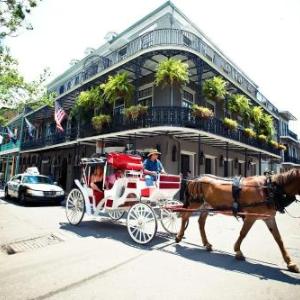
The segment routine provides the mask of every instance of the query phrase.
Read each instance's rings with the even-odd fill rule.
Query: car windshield
[[[38,184],[53,184],[52,180],[48,177],[44,176],[28,175],[27,175],[23,177],[23,183]]]

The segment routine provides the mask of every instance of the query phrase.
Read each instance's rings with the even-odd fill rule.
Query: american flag
[[[62,126],[61,127],[61,123],[67,115],[66,113],[58,102],[56,100],[55,105],[55,111],[54,118],[56,123],[56,127],[58,130],[63,132],[64,130]]]
[[[25,116],[25,120],[26,126],[28,130],[29,135],[32,139],[33,135],[33,131],[35,130],[35,128],[29,121]]]

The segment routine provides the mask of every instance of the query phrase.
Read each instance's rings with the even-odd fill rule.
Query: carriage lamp
[[[201,151],[199,155],[199,164],[202,165],[203,165],[204,161],[204,153]]]
[[[219,158],[219,166],[222,167],[224,163],[224,158],[222,154],[221,154]]]

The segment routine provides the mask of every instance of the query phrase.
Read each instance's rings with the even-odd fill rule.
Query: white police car
[[[28,168],[25,173],[16,175],[13,177],[6,183],[4,191],[5,193],[5,199],[14,198],[18,199],[20,203],[24,204],[28,201],[33,202],[41,202],[47,201],[51,202],[60,203],[64,198],[65,194],[63,189],[55,184],[49,176],[40,175],[36,168]]]

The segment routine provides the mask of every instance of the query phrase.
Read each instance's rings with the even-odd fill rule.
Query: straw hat
[[[156,149],[151,149],[148,154],[148,158],[149,157],[154,154],[160,155],[161,153]]]

